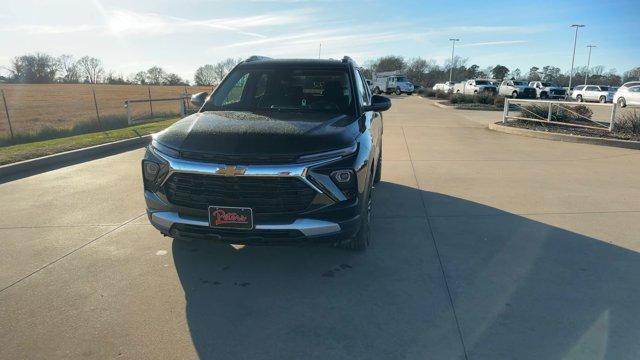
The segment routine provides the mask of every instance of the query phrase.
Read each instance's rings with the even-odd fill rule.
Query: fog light
[[[149,181],[153,181],[157,176],[159,172],[159,165],[156,163],[149,161],[143,161],[143,173],[145,180]]]
[[[353,173],[349,170],[338,170],[331,173],[331,176],[336,182],[341,183],[347,183],[351,180],[352,174]]]

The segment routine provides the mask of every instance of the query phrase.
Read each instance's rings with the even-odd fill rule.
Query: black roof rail
[[[246,62],[250,62],[262,60],[268,60],[272,59],[272,58],[264,56],[252,55],[254,56],[251,56],[245,60],[243,61]]]

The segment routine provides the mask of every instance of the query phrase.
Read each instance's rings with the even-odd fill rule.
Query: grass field
[[[101,118],[126,116],[124,105],[125,100],[145,99],[149,98],[149,88],[153,99],[177,97],[186,92],[191,94],[203,91],[211,91],[211,87],[158,86],[134,85],[48,84],[0,84],[0,88],[4,91],[13,129],[15,134],[36,132],[44,127],[65,128],[70,128],[79,121],[96,120],[96,113],[92,89],[95,91],[98,108]],[[179,114],[179,101],[170,102],[153,102],[153,108],[154,114]],[[4,106],[0,98],[0,137],[9,137],[9,129]],[[145,117],[150,115],[149,103],[132,104],[132,111],[135,118]]]
[[[177,118],[141,124],[114,130],[84,134],[80,135],[16,145],[0,147],[0,165],[21,161],[53,154],[120,140],[142,136],[160,131],[177,121]]]

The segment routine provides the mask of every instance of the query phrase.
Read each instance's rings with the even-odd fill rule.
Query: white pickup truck
[[[537,93],[537,97],[541,99],[562,99],[566,98],[567,94],[566,90],[562,87],[549,82],[534,81],[529,83],[529,86],[535,88]]]
[[[435,91],[442,91],[448,93],[453,92],[454,84],[455,83],[451,82],[448,81],[444,83],[438,83],[434,85],[432,89]]]
[[[526,81],[510,80],[504,80],[499,87],[498,93],[506,97],[519,98],[523,98],[536,99],[537,95],[535,88],[529,86],[529,85]]]
[[[474,79],[456,83],[454,86],[453,92],[458,94],[462,94],[471,95],[486,92],[497,93],[497,89],[495,85],[491,81],[487,80],[479,79]]]

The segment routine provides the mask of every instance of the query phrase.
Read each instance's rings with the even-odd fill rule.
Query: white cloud
[[[0,27],[0,32],[24,32],[30,34],[49,34],[51,35],[93,31],[100,28],[99,26],[91,25],[78,25],[74,26],[60,25],[15,25],[13,26],[8,26]]]
[[[253,16],[220,19],[194,20],[162,15],[155,13],[141,13],[124,10],[111,10],[106,17],[108,30],[111,34],[120,35],[158,35],[199,30],[223,30],[258,38],[265,38],[262,34],[248,31],[247,29],[277,27],[306,21],[310,11],[305,9],[296,11],[278,12]]]
[[[457,47],[471,47],[488,46],[501,45],[520,44],[527,43],[527,41],[521,40],[508,40],[506,41],[500,41],[482,42],[463,44],[462,44]]]

